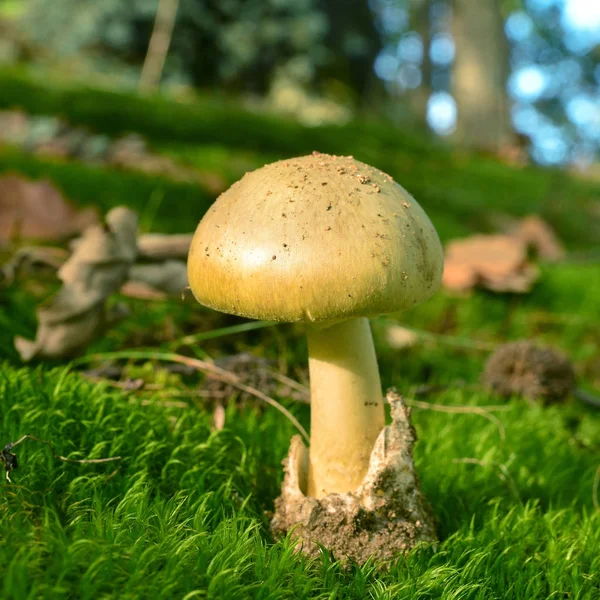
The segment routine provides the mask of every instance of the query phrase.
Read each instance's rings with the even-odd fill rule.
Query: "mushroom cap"
[[[433,224],[411,195],[386,174],[353,158],[314,153],[306,156],[275,162],[247,174],[219,197],[198,225],[191,244],[188,259],[188,277],[192,292],[201,304],[222,312],[251,318],[291,322],[303,321],[316,322],[337,321],[353,317],[386,314],[402,310],[428,299],[440,286],[443,268],[443,250]]]

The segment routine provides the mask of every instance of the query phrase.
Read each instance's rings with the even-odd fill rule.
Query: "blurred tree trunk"
[[[508,71],[508,46],[504,33],[504,23],[498,0],[453,0],[453,32],[456,48],[456,56],[453,71],[453,92],[458,109],[457,137],[460,142],[470,146],[491,149],[501,148],[511,143],[513,135],[509,114],[509,103],[505,87]]]
[[[431,94],[431,78],[432,72],[430,55],[429,53],[431,41],[431,22],[430,18],[431,10],[431,0],[421,0],[413,2],[411,10],[411,29],[417,32],[421,38],[423,46],[423,59],[421,67],[422,82],[420,86],[411,92],[410,96],[414,117],[418,125],[423,128],[427,128],[427,106],[429,98]]]
[[[159,86],[175,23],[179,0],[159,0],[159,3],[153,29],[139,82],[139,87],[140,91],[155,91]]]

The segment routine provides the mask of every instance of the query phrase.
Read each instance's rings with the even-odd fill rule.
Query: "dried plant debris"
[[[69,252],[61,248],[44,246],[27,246],[21,248],[15,252],[9,261],[0,268],[0,285],[11,285],[19,275],[24,272],[31,273],[38,273],[46,271],[49,273],[55,273],[68,258]]]
[[[215,366],[235,375],[244,385],[260,390],[266,394],[272,396],[286,397],[303,402],[307,402],[306,396],[302,391],[302,386],[296,382],[282,375],[277,371],[275,362],[271,360],[244,352],[229,356],[222,357],[215,360]],[[207,377],[200,390],[207,392],[208,397],[225,404],[230,400],[235,399],[239,404],[256,403],[256,397],[221,379],[211,378],[208,372]]]
[[[383,429],[372,450],[369,469],[362,484],[355,492],[346,494],[331,494],[319,499],[305,496],[308,471],[308,451],[298,435],[293,438],[288,456],[284,462],[285,474],[281,496],[276,500],[274,517],[270,525],[276,536],[290,535],[301,542],[297,548],[310,556],[319,556],[321,545],[330,550],[336,559],[351,559],[362,565],[371,557],[385,561],[391,560],[406,552],[417,544],[434,542],[436,538],[435,524],[430,507],[421,492],[419,480],[414,468],[413,453],[416,435],[410,421],[410,410],[396,392],[390,391],[388,397],[392,410],[392,423]]]
[[[189,250],[193,236],[193,234],[174,234],[174,235],[150,233],[141,235],[138,239],[138,251],[141,259],[161,260],[178,259],[187,260]]]
[[[531,215],[515,223],[508,229],[508,234],[522,241],[529,249],[533,250],[537,257],[548,262],[556,262],[562,260],[565,256],[565,248],[551,227],[542,219],[536,215]]]
[[[10,475],[12,471],[16,470],[19,466],[19,462],[16,454],[12,452],[14,448],[26,440],[31,440],[46,445],[49,449],[53,458],[66,462],[80,464],[97,464],[117,461],[121,460],[122,456],[96,459],[69,459],[55,453],[51,443],[28,434],[25,434],[18,441],[8,443],[0,452],[0,458],[5,470],[5,475],[7,482],[12,483]]]
[[[160,262],[138,262],[131,267],[128,281],[121,287],[120,294],[130,297],[145,300],[163,300],[168,296],[179,297],[184,289],[188,286],[186,261],[180,260],[165,260]],[[28,246],[19,249],[0,269],[0,285],[12,285],[19,274],[37,274],[41,272],[55,273],[69,259],[69,252],[61,248],[41,246]],[[71,248],[74,252],[81,240],[77,239],[71,244]]]
[[[31,181],[16,175],[7,175],[0,178],[0,247],[16,239],[32,239],[48,241],[65,239],[82,231],[88,226],[98,222],[96,210],[90,208],[79,210],[72,206],[52,184],[47,181]]]
[[[472,237],[451,242],[446,249],[443,285],[448,289],[456,291],[467,291],[479,286],[497,292],[510,292],[523,293],[529,291],[539,276],[539,269],[529,261],[527,255],[527,246],[522,240],[504,235],[476,235]]]
[[[538,259],[549,262],[557,262],[565,257],[564,247],[550,226],[537,215],[531,215],[521,220],[517,220],[504,216],[497,216],[498,224],[505,234],[487,235],[477,235],[449,243],[446,249],[445,265],[443,283],[446,288],[455,291],[468,291],[478,286],[492,291],[522,293],[529,291],[539,276],[539,270],[528,257],[532,253]]]
[[[47,304],[39,306],[37,313],[39,323],[35,342],[19,337],[15,338],[15,345],[23,360],[28,361],[35,357],[48,358],[64,358],[78,354],[96,337],[123,315],[123,310],[120,306],[109,310],[106,305],[107,298],[119,290],[128,279],[130,269],[137,255],[136,242],[137,215],[127,208],[118,207],[107,213],[105,223],[88,228],[70,257],[57,272],[63,286]]]
[[[491,355],[486,364],[483,375],[484,384],[492,391],[502,396],[507,397],[518,395],[534,401],[538,400],[547,403],[563,402],[574,391],[575,385],[575,373],[572,363],[560,352],[551,348],[539,346],[530,341],[523,340],[502,345]]]
[[[186,262],[179,260],[167,260],[167,261],[155,263],[138,263],[133,265],[130,270],[129,275],[129,281],[144,284],[157,291],[168,295],[177,296],[181,295],[182,290],[188,285],[187,272],[187,266]]]

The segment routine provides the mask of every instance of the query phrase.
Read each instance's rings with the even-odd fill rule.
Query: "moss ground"
[[[34,336],[34,297],[28,287],[12,287],[0,292],[0,447],[26,433],[52,442],[56,453],[74,459],[122,455],[119,463],[77,465],[53,459],[45,446],[28,440],[15,449],[21,463],[9,482],[0,483],[0,598],[11,600],[46,598],[150,598],[495,599],[600,598],[600,513],[594,505],[594,478],[600,462],[600,413],[573,400],[562,406],[534,407],[515,397],[494,423],[475,414],[451,414],[415,409],[413,415],[419,438],[416,458],[424,489],[439,518],[440,548],[419,548],[380,573],[374,564],[344,568],[326,554],[311,563],[293,552],[290,542],[271,540],[266,523],[282,476],[280,464],[295,429],[279,412],[257,405],[228,409],[225,430],[212,432],[210,408],[196,401],[172,406],[170,394],[198,384],[198,377],[166,374],[152,361],[128,367],[132,375],[148,377],[164,386],[154,392],[133,393],[85,381],[69,363],[21,365],[11,345],[14,334]],[[459,155],[416,138],[393,135],[373,124],[307,130],[231,108],[230,125],[214,116],[229,114],[214,101],[174,108],[163,99],[142,100],[91,90],[51,88],[21,75],[0,73],[1,103],[47,114],[61,113],[96,130],[116,134],[130,128],[145,133],[157,148],[192,164],[208,166],[232,181],[244,166],[315,149],[356,155],[389,171],[423,203],[445,239],[491,228],[490,210],[516,215],[538,212],[553,222],[572,251],[593,252],[599,238],[598,187],[556,173],[530,169],[515,170],[486,158]],[[476,383],[487,355],[472,340],[489,345],[528,336],[561,347],[576,363],[581,386],[600,389],[600,266],[593,262],[568,262],[546,267],[533,293],[521,297],[478,293],[464,299],[442,293],[421,308],[373,323],[384,386],[394,385],[406,393],[421,383],[451,383],[450,388],[426,400],[452,405],[498,405],[499,399],[455,382]],[[240,319],[216,315],[191,304],[174,301],[148,303],[128,300],[134,315],[89,348],[89,353],[139,348],[174,349],[214,356],[245,350],[276,359],[292,375],[307,362],[305,342],[300,330],[287,325],[210,339],[191,348],[176,343],[182,336],[240,323]],[[144,227],[166,231],[189,231],[213,198],[203,189],[140,175],[31,157],[6,148],[0,152],[0,169],[52,178],[74,200],[106,208],[125,202],[141,211]],[[391,320],[429,333],[414,348],[390,350],[385,330]],[[308,407],[280,397],[306,428],[309,423]]]

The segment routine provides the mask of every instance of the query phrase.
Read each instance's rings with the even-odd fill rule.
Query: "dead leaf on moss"
[[[121,295],[144,300],[162,300],[169,296],[180,297],[184,289],[188,286],[186,261],[181,260],[140,261],[131,267],[128,281],[124,283],[120,290]],[[69,251],[62,248],[43,246],[26,246],[18,250],[7,263],[0,267],[0,285],[11,285],[19,274],[39,273],[42,269],[54,273],[69,259]],[[147,255],[157,257],[182,254],[187,255],[185,240],[188,236],[176,235],[160,235],[160,243],[156,245],[145,244]],[[74,239],[70,245],[70,249],[74,254],[86,237]],[[144,240],[145,236],[141,236],[137,241]],[[144,259],[138,253],[138,258]]]
[[[172,296],[181,296],[182,291],[188,286],[187,269],[187,265],[185,262],[176,260],[167,260],[167,261],[156,263],[139,263],[132,266],[129,276],[132,282],[139,282]]]
[[[11,240],[17,238],[45,240],[46,241],[63,239],[78,233],[88,226],[97,222],[97,212],[93,209],[79,210],[72,206],[52,184],[47,181],[30,181],[16,175],[7,175],[0,178],[0,245],[6,244]]]
[[[95,338],[125,314],[123,307],[106,308],[106,301],[109,296],[118,291],[128,278],[130,269],[137,255],[136,239],[137,215],[127,208],[118,207],[107,213],[105,223],[87,228],[72,255],[57,272],[63,284],[57,294],[46,304],[39,307],[37,313],[39,323],[35,341],[28,340],[20,337],[15,338],[15,345],[23,360],[27,361],[35,357],[52,358],[62,358],[75,355],[81,351]]]
[[[187,260],[187,257],[193,236],[193,234],[151,234],[142,234],[138,239],[138,247],[140,258],[145,258],[155,260],[180,259]]]
[[[142,282],[129,280],[120,288],[120,294],[130,298],[140,300],[161,301],[167,298],[167,294],[158,290],[147,284]]]
[[[446,288],[457,291],[466,291],[478,286],[499,292],[514,292],[521,293],[529,291],[539,275],[538,269],[527,260],[527,245],[520,239],[504,235],[476,235],[468,238],[451,242],[446,249],[443,283]]]
[[[564,247],[551,227],[542,219],[536,215],[531,215],[524,218],[510,229],[508,233],[512,236],[524,242],[528,248],[534,250],[535,254],[541,259],[551,262],[561,261],[565,255],[565,251]]]

